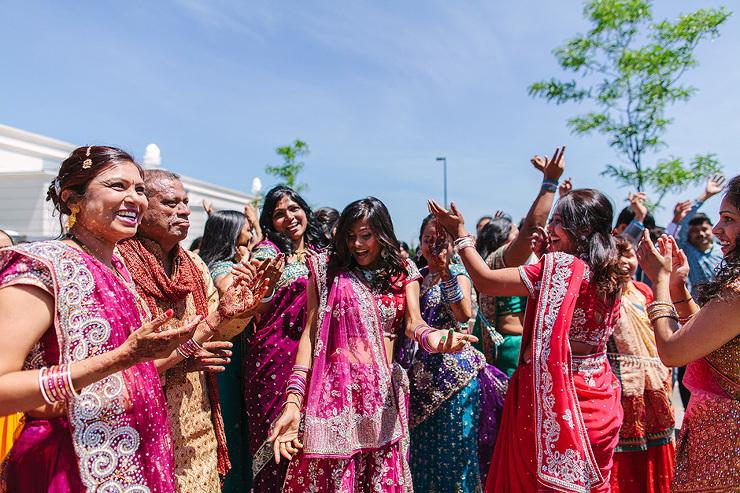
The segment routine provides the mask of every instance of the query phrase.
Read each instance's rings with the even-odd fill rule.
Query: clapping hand
[[[282,264],[284,260],[284,255],[279,254],[272,259],[267,259],[261,263],[257,269],[257,275],[249,280],[244,276],[235,277],[232,283],[221,298],[219,306],[219,312],[224,318],[245,317],[251,315],[261,299],[267,291],[271,281],[271,277],[274,277],[278,270],[282,273]]]
[[[131,358],[138,363],[149,361],[169,356],[179,346],[191,338],[195,332],[197,326],[202,320],[202,316],[197,316],[192,319],[186,319],[182,326],[162,330],[158,329],[171,320],[174,314],[173,310],[169,309],[152,320],[143,324],[140,328],[130,334],[124,343],[127,347],[127,351]]]

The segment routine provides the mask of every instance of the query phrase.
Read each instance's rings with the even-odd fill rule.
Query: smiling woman
[[[141,171],[130,155],[116,148],[93,146],[76,149],[62,165],[47,194],[58,212],[68,216],[63,239],[16,246],[0,251],[0,395],[0,415],[24,411],[26,421],[18,439],[1,466],[0,489],[9,492],[34,491],[92,491],[104,484],[109,488],[163,491],[173,491],[172,440],[164,399],[154,359],[169,355],[192,335],[199,318],[180,327],[157,330],[173,316],[168,312],[151,321],[135,291],[129,273],[114,252],[115,243],[136,233],[138,222],[147,205]],[[103,462],[112,466],[98,467]]]

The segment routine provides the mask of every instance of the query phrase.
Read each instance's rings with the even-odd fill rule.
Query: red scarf
[[[172,279],[167,275],[161,261],[144,245],[139,237],[135,236],[117,243],[117,247],[134,281],[138,293],[145,300],[154,318],[161,313],[156,302],[162,300],[173,303],[183,300],[189,293],[193,294],[196,313],[204,318],[208,316],[208,305],[203,274],[184,249],[178,244],[175,248],[173,262],[173,274]],[[219,394],[216,374],[212,372],[205,372],[209,400],[211,408],[211,417],[217,439],[218,473],[224,476],[231,467],[227,452],[225,432],[219,401]],[[159,248],[158,243],[143,238],[144,242],[151,243],[155,248]]]

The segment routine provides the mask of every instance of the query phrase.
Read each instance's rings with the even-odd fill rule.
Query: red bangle
[[[207,317],[205,317],[204,320],[207,325],[214,333],[218,333],[219,331],[215,328],[213,326],[209,321]]]

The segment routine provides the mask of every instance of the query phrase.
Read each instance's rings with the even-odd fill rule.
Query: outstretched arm
[[[476,288],[482,293],[493,296],[529,296],[529,291],[521,279],[517,268],[511,268],[496,270],[491,270],[475,249],[473,240],[465,231],[463,216],[452,202],[450,212],[440,206],[432,199],[428,204],[430,212],[434,214],[439,224],[443,227],[456,239],[456,243],[464,243],[458,245],[458,252]],[[465,240],[457,241],[465,237],[469,237],[470,246],[464,246]]]

